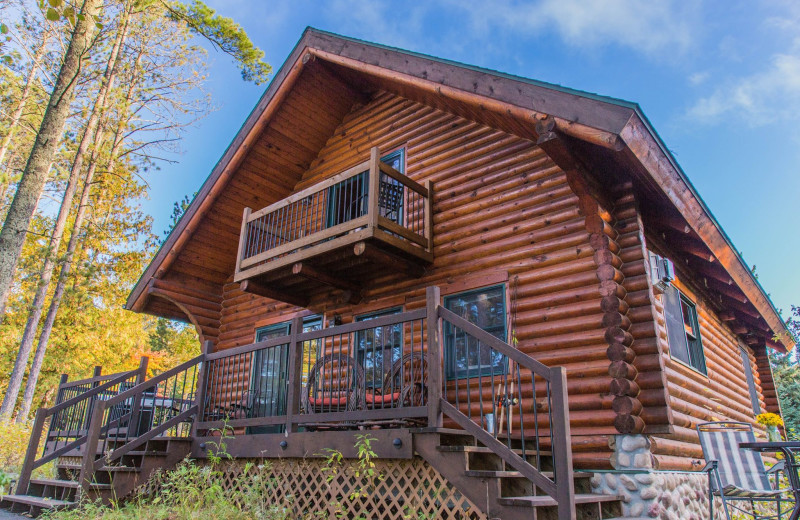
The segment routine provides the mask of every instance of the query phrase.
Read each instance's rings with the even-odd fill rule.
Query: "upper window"
[[[664,293],[664,307],[670,353],[671,357],[679,360],[704,374],[707,372],[700,334],[696,305],[676,288],[669,284]]]
[[[454,379],[506,373],[507,363],[505,356],[481,344],[470,336],[461,334],[446,322],[444,342],[447,378]],[[444,307],[500,339],[506,341],[506,317],[504,284],[488,287],[448,296],[444,298]]]
[[[752,407],[755,415],[761,414],[761,408],[758,393],[756,387],[750,358],[746,349],[740,346],[740,353],[743,365],[743,367],[748,387]]]
[[[331,227],[366,215],[367,211],[368,171],[329,187],[328,212],[328,219],[327,226]],[[399,223],[402,218],[402,184],[387,176],[381,174],[380,197],[379,206],[381,215]],[[399,172],[404,173],[404,150],[400,149],[382,157],[381,161],[389,165]]]
[[[402,357],[402,324],[395,324],[382,327],[378,327],[357,332],[356,337],[356,353],[357,361],[364,370],[366,388],[382,388],[384,376],[396,361]],[[402,309],[398,307],[358,316],[355,321],[360,322],[386,316],[400,313]]]

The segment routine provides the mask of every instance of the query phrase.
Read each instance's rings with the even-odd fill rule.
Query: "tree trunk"
[[[25,106],[30,96],[37,71],[46,49],[48,41],[48,34],[45,35],[34,54],[32,64],[19,100],[19,102],[11,117],[8,133],[4,136],[0,145],[0,167],[3,163],[10,144],[24,111]]]
[[[113,87],[116,75],[116,67],[120,49],[128,33],[128,12],[126,8],[123,13],[114,43],[110,52],[94,105],[88,120],[73,162],[68,183],[51,237],[46,258],[41,272],[39,285],[32,304],[12,374],[11,382],[16,379],[12,376],[17,372],[24,373],[42,315],[43,308],[55,266],[55,261],[72,204],[72,200],[80,180],[80,175],[89,146],[93,143],[99,144],[102,140],[102,131],[98,130],[98,125],[101,115],[106,109],[110,91]],[[23,398],[17,418],[18,422],[26,421],[30,410],[42,359],[39,361],[36,371],[31,367]],[[0,416],[10,414],[19,393],[20,385],[13,387],[10,381],[0,412]],[[39,356],[38,350],[34,358],[34,367]]]
[[[98,147],[95,147],[86,174],[79,206],[76,214],[67,248],[55,290],[40,335],[39,340],[27,381],[19,416],[25,416],[29,413],[36,386],[48,345],[53,326],[64,294],[68,279],[74,264],[74,257],[82,230],[85,213],[89,200],[98,158]],[[112,147],[108,157],[108,170],[111,170],[124,141],[126,124],[120,119],[115,130]],[[123,103],[128,104],[133,96],[135,88],[135,81],[130,81]],[[102,126],[97,130],[96,143],[102,142],[104,132]],[[142,58],[141,53],[136,59],[134,67],[138,67]]]
[[[9,208],[3,227],[0,231],[0,323],[4,317],[5,309],[16,269],[35,208],[46,182],[50,165],[57,150],[74,95],[75,86],[83,62],[87,55],[92,42],[95,26],[94,16],[98,14],[101,0],[84,0],[81,12],[83,16],[77,22],[52,92],[35,141],[31,150],[14,198]],[[0,412],[0,416],[7,415],[11,411],[5,407]],[[19,374],[17,384],[21,381],[22,374]]]

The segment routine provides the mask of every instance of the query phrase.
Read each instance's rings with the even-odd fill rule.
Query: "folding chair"
[[[702,470],[707,473],[709,481],[709,507],[710,519],[714,519],[714,497],[720,497],[728,520],[732,520],[730,508],[750,516],[755,519],[782,518],[781,505],[793,502],[783,494],[791,493],[790,489],[779,489],[777,473],[784,469],[783,463],[777,464],[766,471],[760,453],[739,447],[740,443],[756,441],[751,425],[747,423],[733,422],[710,422],[697,425],[697,428],[706,464]],[[762,503],[775,503],[776,514],[759,514],[755,507],[756,502]],[[745,509],[733,502],[749,502],[751,510]],[[775,475],[774,483],[770,483],[769,475]]]

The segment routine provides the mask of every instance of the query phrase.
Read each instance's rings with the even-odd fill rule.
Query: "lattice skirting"
[[[485,515],[449,484],[447,480],[424,460],[416,458],[411,460],[375,459],[374,475],[367,474],[359,469],[357,460],[343,460],[332,479],[325,460],[317,459],[284,459],[270,460],[260,474],[268,476],[261,485],[264,493],[273,496],[270,502],[281,506],[293,518],[359,518],[389,520],[443,519],[448,520],[487,520]],[[244,471],[247,461],[239,460],[223,466],[221,476],[225,490],[236,491],[233,487],[241,484],[244,480],[236,478]],[[266,462],[262,459],[249,461],[255,465]]]

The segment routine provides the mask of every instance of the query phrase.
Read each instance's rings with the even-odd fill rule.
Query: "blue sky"
[[[791,304],[800,305],[800,277],[795,270],[800,256],[799,208],[800,193],[800,2],[785,0],[716,1],[646,0],[546,0],[519,2],[513,0],[394,2],[386,0],[271,1],[207,0],[221,14],[235,18],[266,53],[266,60],[277,70],[308,26],[639,103],[747,262],[756,265],[760,281],[786,315]],[[156,230],[166,229],[173,202],[197,191],[263,92],[264,87],[244,83],[227,56],[211,51],[208,89],[219,109],[188,130],[180,154],[148,179],[152,187],[150,200],[143,201],[143,209],[154,216]]]

